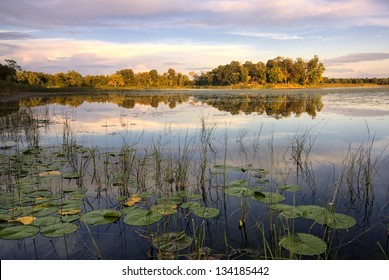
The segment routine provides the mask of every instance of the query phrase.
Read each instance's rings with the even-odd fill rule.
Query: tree
[[[67,73],[68,86],[73,87],[81,87],[83,84],[83,79],[81,75],[77,72],[73,70],[69,71]]]
[[[135,86],[136,84],[135,79],[135,75],[133,70],[131,69],[125,69],[118,71],[115,73],[121,75],[124,81],[126,87],[127,86]]]
[[[16,75],[17,71],[21,71],[21,67],[17,64],[15,60],[13,60],[5,59],[6,63],[5,65],[1,64],[0,65],[0,80],[11,81],[15,81],[16,79]]]
[[[125,82],[121,74],[113,74],[108,77],[108,85],[111,86],[117,87],[118,86],[124,86],[125,84]]]
[[[307,76],[308,84],[316,84],[320,83],[323,79],[322,75],[325,70],[323,63],[319,62],[319,59],[317,55],[315,55],[307,64]]]
[[[278,58],[274,59],[268,60],[266,66],[266,74],[267,82],[270,83],[274,84],[283,82],[284,78],[284,74],[279,66],[280,58],[279,56]]]

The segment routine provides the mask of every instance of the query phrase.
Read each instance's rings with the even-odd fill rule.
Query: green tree
[[[317,55],[315,55],[307,64],[307,76],[308,84],[317,84],[323,81],[322,73],[323,74],[325,70],[323,63],[319,62],[319,59]]]
[[[121,74],[111,74],[113,75],[109,75],[108,80],[108,85],[111,86],[117,87],[118,86],[124,86],[125,84],[125,82]]]
[[[9,81],[15,81],[16,79],[16,75],[17,71],[21,71],[21,67],[17,64],[15,60],[5,59],[6,64],[0,64],[0,80]]]
[[[77,72],[73,70],[69,71],[67,73],[68,86],[73,87],[81,87],[83,84],[83,79],[80,73]]]
[[[131,69],[122,69],[124,70],[117,71],[116,74],[120,74],[124,80],[125,86],[135,86],[136,84],[135,79],[135,75],[133,70]]]

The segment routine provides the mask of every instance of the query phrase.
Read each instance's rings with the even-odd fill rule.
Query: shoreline
[[[281,90],[309,90],[332,89],[348,89],[353,88],[360,89],[364,88],[367,89],[371,88],[375,89],[382,88],[389,88],[389,85],[365,84],[323,84],[312,86],[301,86],[289,84],[284,84],[278,85],[251,86],[247,85],[235,86],[205,87],[182,87],[160,88],[134,88],[136,87],[128,88],[109,88],[105,87],[97,88],[82,87],[78,88],[74,87],[66,88],[41,88],[23,89],[19,91],[11,92],[0,92],[0,103],[3,103],[22,100],[30,98],[39,97],[41,98],[53,96],[68,96],[81,94],[88,94],[110,92],[153,91],[170,91],[168,90],[184,91],[205,90],[203,91],[212,90],[229,90],[233,91],[246,90],[257,90],[259,91],[272,90],[276,91]]]

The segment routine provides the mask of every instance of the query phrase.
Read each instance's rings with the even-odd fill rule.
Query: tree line
[[[326,67],[319,61],[319,57],[315,55],[313,58],[307,61],[300,58],[293,60],[291,58],[277,57],[273,59],[269,59],[266,64],[262,62],[254,63],[248,60],[243,64],[237,61],[233,61],[225,65],[221,65],[209,71],[200,73],[190,72],[188,75],[177,72],[172,68],[161,74],[156,69],[146,72],[140,72],[136,73],[131,69],[123,69],[109,75],[89,75],[83,76],[79,73],[73,70],[52,74],[22,70],[20,66],[13,60],[5,60],[7,64],[0,64],[0,80],[21,84],[35,86],[64,88],[69,87],[125,87],[154,88],[165,87],[222,86],[245,85],[289,84],[306,85],[315,85],[321,83],[344,83],[357,84],[361,83],[382,84],[389,84],[389,79],[340,79],[328,78],[322,77]]]

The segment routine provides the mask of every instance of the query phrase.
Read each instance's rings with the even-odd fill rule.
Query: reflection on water
[[[5,194],[21,181],[34,180],[42,170],[31,172],[44,166],[63,173],[76,172],[81,178],[65,179],[60,176],[43,180],[39,177],[39,185],[44,181],[55,194],[61,193],[61,189],[87,188],[87,196],[83,198],[82,211],[105,208],[122,210],[121,198],[136,194],[153,192],[149,198],[142,198],[138,206],[147,209],[174,193],[181,201],[172,215],[166,215],[160,222],[149,227],[135,227],[126,225],[122,219],[109,226],[90,226],[78,221],[79,229],[75,234],[54,241],[47,245],[46,238],[40,235],[25,239],[23,248],[10,241],[0,240],[3,249],[0,258],[91,259],[98,258],[123,259],[137,259],[177,257],[173,254],[162,255],[149,243],[153,234],[168,231],[183,231],[201,243],[201,250],[193,246],[178,258],[188,258],[195,252],[208,258],[296,258],[278,245],[281,238],[293,228],[296,232],[310,233],[323,239],[330,249],[318,258],[341,259],[384,259],[389,253],[387,233],[389,221],[389,162],[388,157],[389,131],[386,126],[389,120],[389,89],[341,89],[335,90],[257,91],[230,91],[216,90],[194,91],[147,91],[111,93],[102,92],[91,95],[53,96],[23,100],[1,111],[0,126],[2,171],[0,185]],[[237,180],[244,180],[251,191],[256,190],[259,201],[262,192],[276,192],[285,196],[284,205],[313,205],[333,208],[335,212],[355,218],[357,224],[347,229],[334,229],[308,219],[301,212],[296,220],[269,209],[269,205],[241,195],[242,189],[228,192],[224,189]],[[220,214],[212,219],[202,219],[183,206],[185,202],[196,202],[203,206],[219,209]],[[299,185],[302,189],[294,193],[283,189],[285,185]],[[9,211],[1,204],[2,213]],[[0,196],[2,203],[8,199]]]

